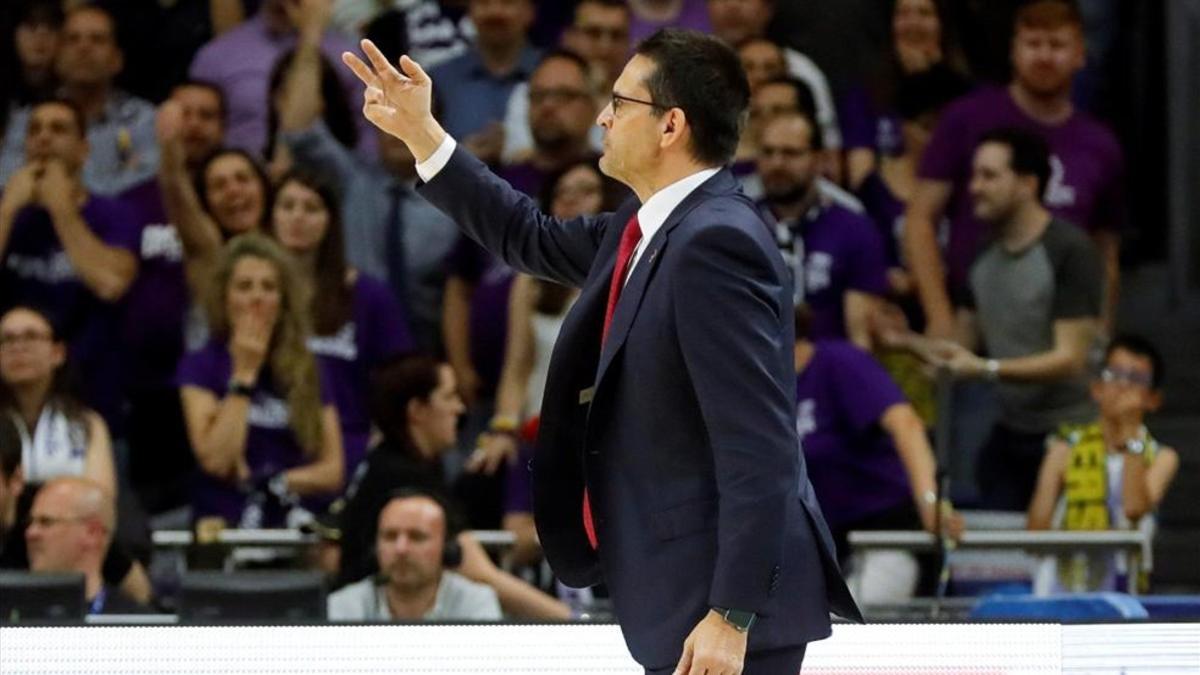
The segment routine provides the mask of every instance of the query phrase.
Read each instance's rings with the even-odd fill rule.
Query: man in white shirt
[[[599,168],[637,194],[613,213],[561,221],[549,217],[460,147],[429,113],[433,82],[417,62],[402,56],[398,70],[369,42],[363,42],[371,67],[348,53],[342,58],[367,85],[363,115],[410,146],[424,182],[419,192],[454,219],[467,234],[518,270],[583,290],[562,325],[548,372],[533,471],[535,521],[548,560],[562,583],[578,588],[605,582],[631,655],[651,673],[795,674],[800,668],[807,643],[830,635],[829,611],[860,620],[833,557],[833,545],[800,457],[794,421],[793,311],[790,280],[771,233],[729,169],[749,97],[749,86],[735,53],[716,39],[698,32],[665,29],[644,40],[613,85],[610,99],[596,120],[606,134]]]
[[[331,594],[328,599],[328,618],[332,621],[457,621],[462,620],[477,621],[500,620],[502,616],[498,598],[494,590],[486,585],[474,582],[445,568],[457,563],[458,551],[454,531],[444,502],[421,490],[400,491],[384,506],[379,515],[376,542],[376,555],[380,571]]]

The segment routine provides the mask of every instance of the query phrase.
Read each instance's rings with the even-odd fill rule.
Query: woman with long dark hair
[[[321,498],[336,494],[343,484],[343,453],[337,413],[330,396],[321,385],[316,361],[306,347],[309,332],[307,296],[294,274],[288,255],[269,239],[251,232],[232,239],[217,259],[205,306],[212,337],[204,347],[187,355],[180,364],[178,380],[189,438],[200,468],[192,498],[195,518],[218,517],[227,524],[248,527],[283,526],[299,497]]]
[[[348,266],[345,259],[340,203],[329,184],[303,169],[292,169],[281,178],[271,210],[271,233],[292,257],[299,276],[310,292],[309,311],[313,321],[313,334],[307,341],[309,349],[321,363],[341,421],[346,474],[350,476],[366,454],[371,425],[367,401],[369,371],[394,355],[412,348],[413,342],[403,310],[387,285]]]
[[[848,184],[854,191],[878,165],[878,155],[896,155],[902,153],[904,140],[901,135],[897,98],[899,84],[904,78],[932,70],[947,70],[965,80],[968,73],[967,62],[956,37],[945,0],[893,0],[891,16],[891,48],[866,87],[857,87],[847,92],[842,101],[840,113],[843,129]]]
[[[94,411],[87,408],[70,393],[68,385],[67,347],[57,335],[48,316],[34,308],[19,306],[8,310],[0,319],[0,414],[11,417],[21,436],[23,474],[26,482],[39,483],[62,476],[81,476],[93,480],[115,497],[117,485],[109,430],[103,419]]]

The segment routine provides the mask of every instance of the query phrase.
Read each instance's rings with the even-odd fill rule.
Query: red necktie
[[[640,226],[635,212],[628,221],[620,239],[617,256],[612,275],[602,335],[602,345],[607,338],[617,303],[623,289],[625,277],[633,254],[642,237]],[[585,486],[583,497],[583,522],[588,541],[593,549],[598,549],[598,540],[595,532],[588,493]]]

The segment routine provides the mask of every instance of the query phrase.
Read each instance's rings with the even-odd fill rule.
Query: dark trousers
[[[742,675],[799,675],[807,645],[753,652],[746,654]],[[645,670],[647,675],[669,675],[675,671],[675,664],[665,668]]]
[[[1012,511],[1025,511],[1028,507],[1036,485],[1037,477],[1045,451],[1046,433],[1033,433],[1017,431],[997,422],[982,450],[977,465],[977,481],[980,491],[982,508]]]

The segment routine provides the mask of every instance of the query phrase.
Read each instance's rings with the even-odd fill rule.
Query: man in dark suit
[[[596,120],[606,130],[601,170],[629,186],[638,196],[613,213],[558,222],[491,173],[444,132],[428,111],[432,82],[418,64],[403,56],[397,71],[371,43],[364,43],[371,67],[348,54],[343,58],[367,85],[363,112],[372,122],[406,142],[419,160],[423,196],[455,219],[467,234],[520,270],[583,290],[564,323],[551,360],[533,469],[535,517],[547,557],[560,580],[574,587],[606,582],[630,652],[649,672],[798,673],[806,643],[830,635],[829,610],[860,620],[834,559],[831,541],[805,471],[795,431],[791,281],[770,232],[727,168],[737,143],[749,89],[735,54],[714,39],[697,33],[664,30],[643,42],[614,85],[611,100]]]

